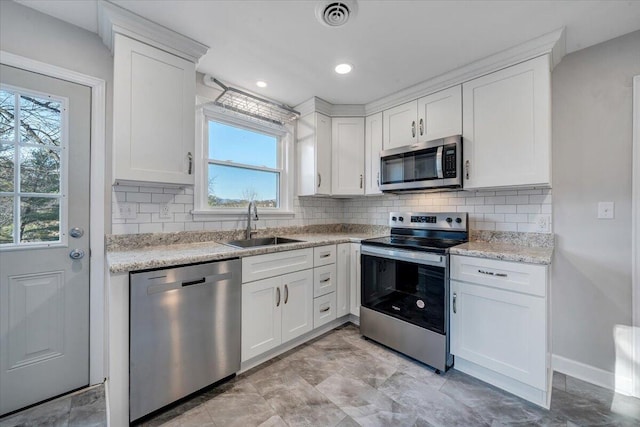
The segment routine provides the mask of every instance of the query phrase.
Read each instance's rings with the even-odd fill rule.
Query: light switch
[[[613,219],[614,217],[614,202],[599,202],[598,205],[598,219]]]

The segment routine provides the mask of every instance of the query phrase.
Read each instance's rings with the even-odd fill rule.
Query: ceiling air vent
[[[355,0],[344,0],[340,1],[323,1],[317,4],[315,11],[317,19],[324,25],[332,27],[337,27],[345,25],[349,19],[355,16],[357,9],[357,5]]]

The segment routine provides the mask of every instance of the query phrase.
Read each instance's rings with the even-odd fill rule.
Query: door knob
[[[74,260],[78,260],[82,259],[85,255],[85,252],[81,249],[74,249],[69,253],[69,257]]]

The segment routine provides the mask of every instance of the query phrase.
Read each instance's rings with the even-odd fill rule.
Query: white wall
[[[111,179],[111,152],[113,59],[109,51],[103,44],[100,38],[95,34],[14,2],[2,0],[0,4],[0,50],[2,50],[105,80],[107,88],[106,142],[107,150],[105,161],[107,177],[105,184],[105,226],[108,233],[110,231],[111,221],[110,215]]]
[[[632,77],[640,73],[640,31],[567,55],[552,73],[554,207],[553,218],[556,243],[552,280],[553,353],[609,372],[615,371],[615,348],[613,336],[615,325],[631,325],[631,229]],[[598,201],[615,201],[615,220],[596,220]]]

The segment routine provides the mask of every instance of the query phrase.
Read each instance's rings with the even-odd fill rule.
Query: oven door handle
[[[444,267],[446,267],[446,258],[445,256],[419,251],[412,251],[400,249],[392,249],[382,248],[375,246],[370,246],[363,244],[361,247],[361,255],[367,255],[414,263]]]

